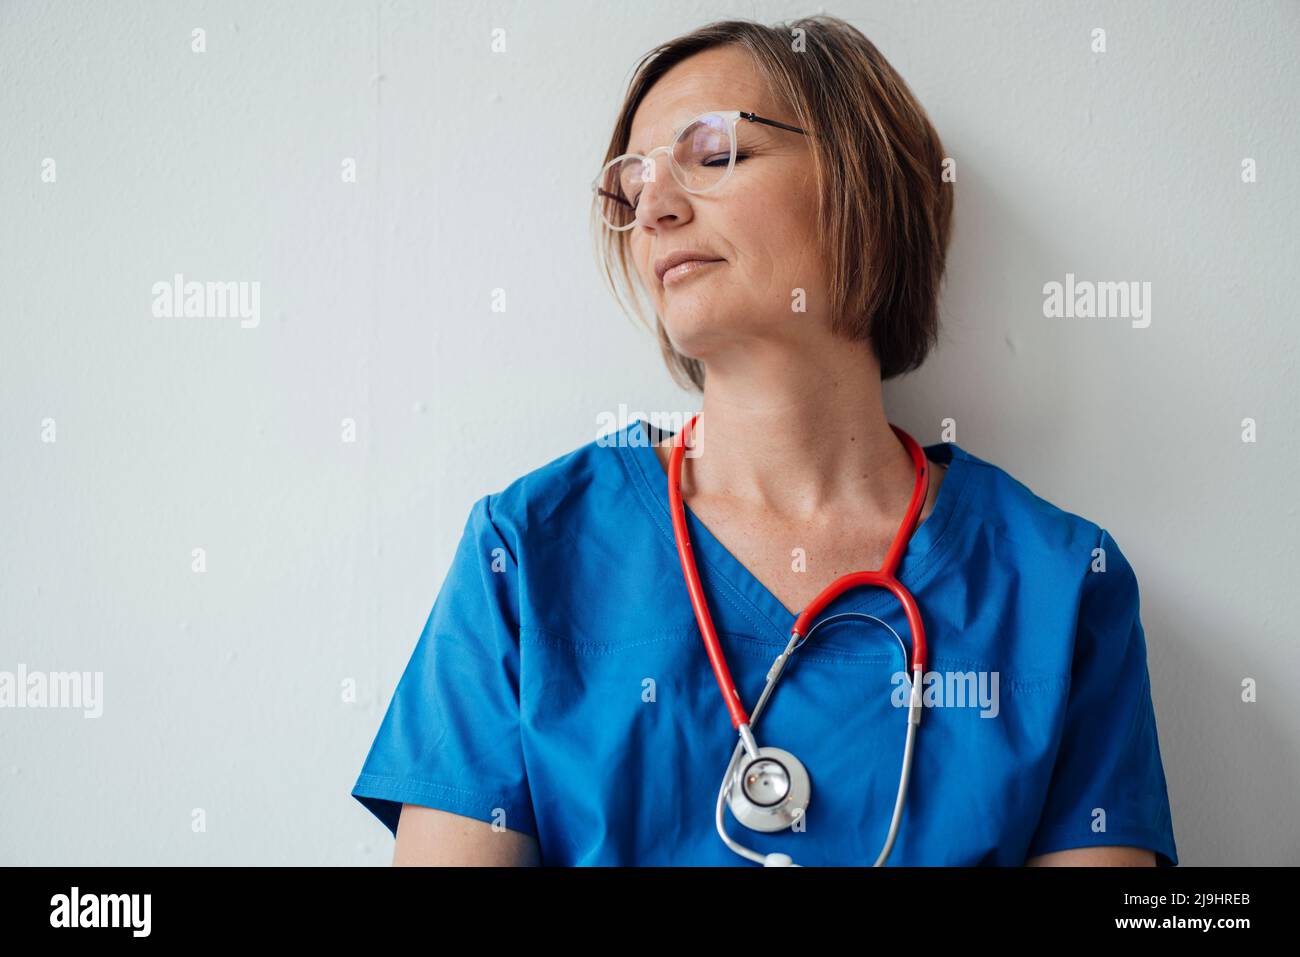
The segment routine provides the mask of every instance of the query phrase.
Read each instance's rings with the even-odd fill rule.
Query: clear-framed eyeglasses
[[[645,183],[654,181],[656,166],[654,157],[660,152],[669,153],[671,173],[684,190],[697,194],[707,193],[719,188],[730,176],[736,164],[737,146],[736,127],[740,119],[811,136],[803,129],[745,111],[709,111],[694,118],[677,132],[671,145],[659,147],[646,154],[626,153],[608,162],[592,184],[593,198],[607,227],[616,231],[625,231],[635,225],[637,204]]]

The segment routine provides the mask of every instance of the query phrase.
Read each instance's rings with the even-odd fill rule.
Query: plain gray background
[[[652,336],[622,315],[600,281],[588,231],[589,189],[634,63],[647,48],[711,20],[740,15],[769,23],[819,11],[785,3],[0,2],[0,670],[103,671],[105,713],[0,709],[0,862],[24,864],[388,864],[393,839],[348,793],[435,597],[473,500],[597,436],[602,415],[698,409],[667,377]],[[1047,500],[1108,527],[1135,567],[1178,849],[1182,864],[1300,864],[1296,510],[1297,175],[1300,8],[1296,3],[843,2],[828,8],[869,35],[917,92],[959,168],[942,346],[920,372],[886,387],[890,418],[929,444],[951,416],[961,446],[1001,466]],[[1151,282],[1151,325],[1043,318],[1043,285],[1070,273],[1087,280]],[[260,282],[260,325],[244,329],[236,318],[154,318],[151,287],[179,273],[196,280]],[[1257,420],[1258,442],[1242,442],[1242,419]],[[1258,681],[1258,702],[1241,701],[1245,678]],[[1242,159],[1256,160],[1257,182],[1242,182]],[[192,549],[206,549],[206,572],[192,572]],[[1094,28],[1106,30],[1106,53],[1092,52]],[[193,29],[206,30],[206,52],[191,50]],[[356,442],[340,440],[346,418],[356,420]]]

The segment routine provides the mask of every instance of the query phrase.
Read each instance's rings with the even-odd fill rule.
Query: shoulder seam
[[[485,494],[480,500],[483,504],[484,513],[490,528],[497,539],[505,549],[516,569],[520,569],[518,558],[492,517],[492,500],[501,492]]]

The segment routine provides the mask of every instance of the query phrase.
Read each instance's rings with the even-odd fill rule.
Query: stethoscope
[[[920,445],[900,427],[890,425],[911,455],[917,477],[906,515],[879,570],[848,573],[827,586],[796,618],[788,644],[768,670],[765,686],[752,715],[746,714],[717,637],[694,560],[680,487],[682,463],[698,414],[686,424],[674,441],[668,468],[669,499],[675,540],[691,601],[711,664],[739,739],[725,772],[715,808],[715,824],[722,841],[738,855],[766,866],[796,866],[789,855],[780,853],[761,854],[736,842],[726,831],[723,812],[724,799],[741,825],[762,832],[776,832],[789,828],[802,818],[810,802],[811,784],[808,772],[794,755],[780,748],[757,746],[752,732],[791,655],[824,623],[846,616],[870,618],[886,626],[903,645],[897,633],[877,617],[853,612],[831,616],[810,629],[809,624],[838,596],[855,587],[867,585],[888,588],[901,602],[912,638],[911,687],[907,719],[907,732],[900,781],[890,826],[883,848],[873,866],[883,866],[896,840],[909,782],[916,733],[922,714],[921,684],[926,662],[926,639],[920,612],[912,594],[895,578],[896,569],[915,529],[928,491],[928,464]]]

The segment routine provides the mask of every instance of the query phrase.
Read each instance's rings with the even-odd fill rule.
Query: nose
[[[669,147],[661,147],[646,155],[648,179],[643,182],[637,204],[636,219],[644,229],[657,225],[663,217],[674,216],[679,222],[689,219],[690,203],[685,199],[686,193],[677,181],[672,170],[672,155]],[[667,153],[661,171],[656,154],[660,152]]]

